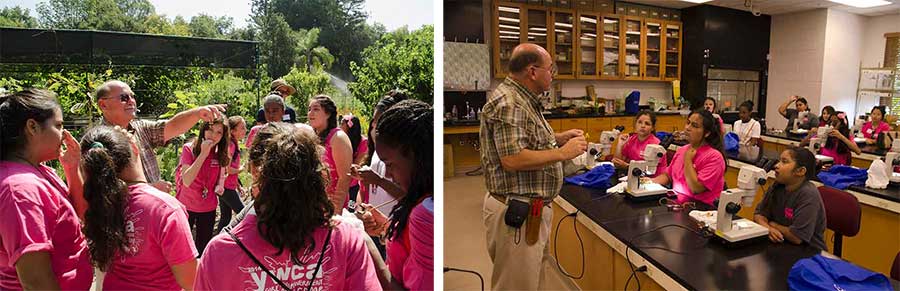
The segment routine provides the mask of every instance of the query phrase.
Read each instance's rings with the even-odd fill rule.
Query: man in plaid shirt
[[[538,45],[526,43],[514,48],[509,65],[509,76],[495,89],[482,110],[480,131],[481,157],[488,192],[484,201],[483,211],[488,251],[494,264],[492,282],[492,290],[531,290],[544,289],[545,277],[544,271],[556,268],[545,268],[543,264],[553,261],[549,251],[549,236],[552,214],[550,203],[558,194],[563,182],[563,170],[562,161],[573,159],[586,151],[587,144],[582,130],[575,129],[556,134],[541,114],[540,95],[549,90],[556,68],[548,52]],[[533,220],[517,229],[505,223],[504,217],[508,208],[507,203],[513,200],[525,201],[535,209],[542,209],[539,220]],[[532,233],[537,239],[535,243],[525,239],[526,233]]]

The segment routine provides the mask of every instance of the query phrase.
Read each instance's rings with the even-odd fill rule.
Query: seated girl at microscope
[[[818,126],[811,128],[809,134],[801,141],[800,146],[803,147],[807,146],[811,138],[816,136],[818,127],[822,127],[830,124],[832,117],[836,116],[836,112],[833,106],[828,105],[823,107],[819,121]]]
[[[870,115],[871,121],[866,122],[862,127],[861,132],[862,132],[867,144],[875,144],[877,139],[879,135],[883,132],[891,131],[891,127],[888,123],[883,121],[884,115],[884,106],[876,106],[871,110]]]
[[[824,147],[820,149],[820,154],[826,156],[833,158],[835,165],[850,165],[851,159],[851,152],[858,154],[862,153],[860,149],[854,141],[848,138],[850,135],[850,131],[845,114],[842,112],[837,112],[831,120],[831,125],[833,128],[829,133]]]
[[[828,250],[824,241],[824,231],[826,227],[825,210],[818,189],[809,181],[815,177],[816,160],[812,153],[804,148],[796,147],[791,147],[780,154],[779,162],[774,166],[775,178],[775,183],[765,195],[755,210],[754,217],[755,222],[769,229],[769,238],[772,242],[779,243],[786,241],[795,244],[808,244],[821,250]]]
[[[748,145],[755,146],[759,145],[759,141],[761,132],[761,126],[759,122],[751,118],[753,107],[754,106],[753,102],[748,100],[739,105],[739,120],[735,121],[733,127],[733,131],[738,134],[740,145]]]
[[[623,169],[627,169],[631,161],[636,160],[643,160],[643,152],[646,146],[650,144],[660,144],[660,140],[655,135],[655,128],[657,119],[655,113],[646,110],[638,113],[635,119],[634,133],[630,134],[622,134],[619,138],[619,143],[622,144],[620,152],[616,152],[612,161],[617,168]],[[664,157],[659,160],[656,172],[651,177],[657,176],[661,173],[667,172],[668,160]]]
[[[685,128],[685,133],[689,144],[681,147],[677,150],[667,171],[652,179],[654,183],[665,185],[671,182],[673,191],[677,196],[677,202],[681,204],[693,201],[701,202],[711,207],[714,201],[720,196],[724,186],[724,175],[726,167],[723,151],[723,141],[718,121],[707,110],[700,110],[690,113]]]

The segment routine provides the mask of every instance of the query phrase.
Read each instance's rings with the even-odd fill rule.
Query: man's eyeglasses
[[[536,68],[542,69],[548,71],[552,76],[556,76],[558,72],[558,69],[556,65],[555,64],[551,64],[549,68],[545,68],[534,65],[533,67]]]
[[[111,96],[103,98],[104,99],[112,99],[117,97],[119,98],[121,102],[126,102],[130,100],[135,98],[133,94],[123,93],[118,96]]]

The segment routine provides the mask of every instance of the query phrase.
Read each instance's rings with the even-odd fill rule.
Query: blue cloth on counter
[[[869,271],[845,261],[838,259],[833,259],[827,258],[821,255],[817,255],[813,257],[799,260],[794,264],[789,273],[788,280],[788,284],[791,290],[888,290],[893,290],[887,277],[882,274]]]
[[[833,188],[844,190],[851,186],[857,185],[858,186],[864,185],[868,177],[866,169],[860,169],[849,166],[841,165],[834,165],[827,171],[821,171],[817,176],[822,183]]]
[[[613,165],[608,163],[602,163],[583,174],[564,178],[564,182],[584,187],[605,190],[611,187],[611,179],[615,174],[615,169]]]
[[[725,151],[734,152],[738,151],[740,147],[739,138],[739,137],[736,133],[732,132],[729,132],[724,135],[723,141],[724,139],[724,149]]]

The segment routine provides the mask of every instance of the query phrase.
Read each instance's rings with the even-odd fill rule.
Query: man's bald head
[[[542,47],[531,43],[524,43],[517,46],[513,49],[511,58],[508,67],[509,72],[515,74],[523,73],[529,66],[534,65],[540,66],[544,62],[543,57],[550,59],[549,53]]]

